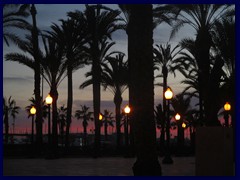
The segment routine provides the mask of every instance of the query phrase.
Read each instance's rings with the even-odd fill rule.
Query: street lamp
[[[183,122],[182,124],[182,128],[184,128],[185,130],[186,126],[186,123]]]
[[[101,113],[99,113],[99,120],[102,121],[103,117]]]
[[[34,116],[36,113],[36,109],[33,105],[31,109],[30,108],[30,113],[32,116],[32,127],[31,140],[32,145],[33,143],[34,129]]]
[[[177,113],[175,116],[175,118],[177,121],[181,119],[181,116]]]
[[[225,126],[228,127],[229,125],[229,121],[228,123],[229,119],[229,111],[231,110],[231,106],[227,101],[224,106],[224,111],[225,109],[224,114]]]
[[[172,157],[171,159],[170,146],[170,114],[169,116],[170,112],[170,100],[172,99],[173,95],[173,93],[170,87],[168,87],[164,94],[165,98],[167,101],[167,116],[166,121],[167,119],[166,130],[166,149],[165,156],[162,162],[164,164],[172,164],[173,162]]]
[[[125,143],[127,147],[129,145],[128,134],[128,128],[129,130],[128,126],[128,122],[129,124],[128,119],[128,114],[129,114],[131,110],[129,106],[127,104],[126,107],[125,106],[124,111],[126,115],[125,126],[125,131],[126,129],[125,134]]]
[[[53,100],[51,96],[50,95],[49,93],[48,95],[45,100],[45,101],[48,106],[48,142],[50,145],[51,133],[51,128],[50,115],[51,115],[50,112],[50,107],[52,103]]]

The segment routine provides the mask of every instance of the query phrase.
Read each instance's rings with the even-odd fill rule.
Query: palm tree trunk
[[[209,122],[211,125],[211,119],[208,118],[210,117],[206,117],[206,112],[207,106],[206,108],[207,103],[206,102],[208,98],[207,93],[207,92],[209,88],[209,83],[210,69],[210,62],[209,53],[211,45],[211,37],[207,29],[205,28],[200,28],[197,34],[195,45],[197,50],[196,53],[196,60],[198,64],[199,70],[199,93],[200,113],[200,120],[208,124]]]
[[[120,92],[116,92],[115,97],[114,95],[115,110],[116,120],[116,124],[117,140],[117,149],[119,149],[120,145],[121,131],[120,127],[121,119],[121,107],[122,99],[121,94]]]
[[[154,118],[154,87],[153,82],[154,78],[153,73],[153,57],[152,50],[153,38],[152,6],[150,3],[145,5],[127,5],[130,9],[130,15],[128,27],[128,49],[129,61],[130,83],[129,90],[133,96],[131,98],[131,102],[132,112],[131,110],[132,115],[131,119],[133,127],[134,135],[134,142],[136,151],[137,159],[133,167],[133,171],[135,176],[146,175],[161,175],[161,168],[158,160],[156,144],[156,132]]]
[[[92,66],[93,74],[93,98],[94,114],[95,132],[94,152],[94,157],[98,157],[100,153],[100,123],[99,119],[100,107],[100,75],[101,77],[100,63],[98,59],[99,58],[93,57],[93,62]],[[95,49],[97,49],[96,47]]]
[[[87,126],[85,125],[83,126],[84,130],[84,146],[88,145],[87,144]]]
[[[57,152],[58,140],[58,136],[57,119],[57,104],[58,96],[58,92],[56,87],[52,86],[51,89],[50,94],[53,99],[52,106],[52,145],[53,155],[56,156],[57,156]]]
[[[178,123],[177,121],[178,130],[177,128],[177,150],[179,155],[182,155],[184,146],[184,130],[181,126],[183,121],[181,119]]]
[[[104,124],[104,131],[105,137],[105,141],[107,141],[108,137],[108,133],[107,128],[108,126],[106,121]]]
[[[38,32],[36,22],[36,10],[34,4],[32,4],[31,11],[32,19],[33,23],[32,34],[33,47],[35,64],[34,73],[34,91],[36,103],[36,115],[37,129],[36,136],[37,150],[40,151],[42,146],[42,114],[41,101],[42,101],[40,93],[41,86],[40,67],[40,58],[38,49]]]
[[[161,131],[160,142],[160,150],[163,151],[164,151],[165,147],[165,135],[166,121],[166,117],[167,107],[166,103],[165,94],[164,96],[166,89],[167,91],[167,84],[168,70],[166,66],[164,66],[162,67],[163,81],[163,97],[162,95],[163,101],[163,120],[160,122],[162,122],[161,127],[162,127]]]
[[[69,146],[69,134],[71,122],[72,112],[72,107],[73,97],[72,80],[72,66],[71,68],[69,64],[68,67],[67,71],[68,75],[68,93],[67,110],[67,119],[66,123],[67,121],[66,128],[66,137],[65,146],[67,150]]]
[[[8,112],[6,110],[5,114],[6,113],[4,116],[5,132],[5,143],[8,144],[9,128],[8,116]]]

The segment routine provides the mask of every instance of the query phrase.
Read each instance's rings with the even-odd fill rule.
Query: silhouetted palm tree
[[[28,115],[28,118],[32,116],[30,112],[30,110],[33,106],[36,107],[36,102],[34,98],[35,97],[33,97],[29,99],[29,101],[31,104],[25,107],[25,109]],[[45,105],[45,101],[42,101],[42,109],[43,117],[42,122],[44,122],[44,118],[46,118],[48,114],[48,108],[46,104]]]
[[[63,104],[59,109],[58,107],[58,118],[59,130],[61,137],[61,143],[63,147],[64,137],[64,128],[66,125],[67,109]]]
[[[114,120],[113,119],[112,113],[107,110],[104,110],[102,122],[104,126],[105,141],[108,140],[108,126],[112,126],[112,127],[114,126],[113,123]]]
[[[75,116],[78,120],[81,119],[82,119],[82,123],[84,132],[84,138],[83,145],[86,146],[87,144],[87,130],[88,122],[89,120],[93,120],[91,116],[92,116],[93,112],[89,112],[89,107],[88,107],[84,105],[82,106],[81,104],[81,110],[76,110],[75,115]]]
[[[13,30],[19,29],[23,29],[23,30],[32,28],[31,27],[30,25],[27,21],[26,18],[30,15],[29,8],[30,7],[29,4],[3,4],[3,38],[5,43],[9,46],[9,40],[17,44],[22,39],[15,33],[17,32]]]
[[[8,143],[9,127],[9,116],[12,116],[13,120],[13,132],[14,134],[14,129],[16,114],[18,114],[20,107],[18,106],[16,106],[16,102],[15,100],[11,98],[11,95],[8,99],[8,100],[5,98],[3,98],[3,115],[5,127],[5,141],[6,145]]]
[[[165,46],[163,45],[155,45],[157,46],[153,49],[154,57],[154,65],[156,69],[159,69],[160,66],[162,73],[161,71],[160,77],[163,77],[163,90],[162,94],[163,104],[163,111],[164,117],[163,115],[162,125],[166,124],[164,123],[166,116],[166,100],[164,96],[164,94],[167,89],[167,82],[168,74],[170,73],[174,73],[175,76],[175,70],[177,70],[183,73],[186,68],[184,63],[179,63],[178,59],[176,57],[181,51],[183,49],[179,48],[179,45],[176,46],[172,49],[170,44],[166,44]],[[163,146],[164,144],[165,127],[163,125],[162,127],[160,141],[160,146]]]
[[[42,142],[42,117],[41,98],[41,76],[40,78],[41,72],[40,66],[41,60],[41,55],[39,49],[39,44],[38,40],[39,34],[39,30],[37,29],[36,16],[37,12],[34,4],[32,4],[30,10],[32,18],[31,40],[31,48],[32,53],[31,55],[33,56],[35,63],[33,69],[34,67],[34,91],[36,103],[36,119],[37,125],[36,123],[37,128],[36,135],[37,149],[38,153],[40,153]],[[20,49],[22,49],[21,46]]]
[[[199,89],[199,95],[200,103],[204,103],[204,109],[207,122],[205,122],[209,125],[214,125],[218,124],[214,118],[211,118],[211,111],[209,111],[209,107],[211,104],[208,98],[208,93],[206,92],[210,89],[209,87],[212,81],[210,81],[210,67],[211,62],[209,54],[212,44],[212,40],[210,32],[213,28],[215,24],[223,18],[234,15],[235,11],[233,6],[228,4],[174,4],[170,5],[167,5],[163,7],[159,7],[158,10],[160,11],[163,9],[171,13],[175,16],[174,18],[175,22],[172,27],[173,29],[171,35],[172,38],[180,28],[187,24],[191,26],[196,32],[196,38],[195,45],[197,50],[196,59],[199,69],[199,84],[200,82]],[[201,113],[201,119],[203,119],[203,113]],[[202,107],[202,105],[199,106]]]
[[[164,139],[165,135],[164,137],[165,131],[164,132],[165,127],[165,123],[167,122],[164,121],[165,117],[164,119],[164,114],[163,109],[161,104],[159,104],[158,106],[157,104],[155,111],[154,110],[155,115],[155,119],[156,123],[158,129],[160,129],[160,152],[162,153],[164,149],[164,145],[165,137]]]
[[[95,143],[96,157],[100,146],[100,126],[98,118],[100,111],[100,88],[101,66],[101,61],[103,56],[103,52],[101,47],[103,40],[107,39],[111,39],[111,34],[118,29],[119,29],[118,22],[121,18],[119,17],[120,11],[111,9],[104,6],[97,4],[99,5],[86,5],[86,9],[84,12],[84,17],[86,21],[86,27],[89,37],[89,43],[88,41],[90,55],[91,55],[92,64],[93,86],[93,96],[95,127]],[[70,14],[78,14],[81,12],[77,11]]]
[[[57,109],[58,91],[57,89],[59,85],[66,76],[67,65],[63,55],[64,50],[64,46],[62,44],[58,44],[55,40],[48,36],[49,37],[43,37],[44,48],[45,52],[42,61],[43,77],[49,85],[50,87],[50,94],[53,99],[52,106],[52,140],[53,146],[55,151],[58,144],[57,143],[58,138],[57,127],[58,114]]]
[[[41,63],[43,72],[41,72],[43,76],[43,77],[49,85],[51,89],[50,90],[50,94],[53,99],[52,107],[53,107],[52,117],[53,125],[52,123],[53,141],[54,139],[53,143],[56,147],[57,145],[57,102],[58,96],[57,87],[66,76],[65,72],[67,67],[64,59],[63,58],[63,47],[61,44],[57,44],[51,37],[43,37],[43,43],[45,52],[42,52],[39,50],[38,54],[42,56],[39,57],[41,59]],[[10,53],[5,56],[6,60],[15,61],[27,66],[36,71],[35,66],[36,68],[36,61],[32,58],[20,53]],[[22,42],[20,47],[22,51],[27,52],[33,56],[34,56],[34,53],[31,38],[30,36],[27,36],[26,40]],[[38,101],[36,99],[36,108],[37,106]],[[42,124],[42,118],[41,120],[41,126]],[[40,103],[40,105],[42,101],[41,99]],[[38,125],[38,121],[36,119],[37,123]]]
[[[130,117],[132,122],[134,135],[134,143],[136,151],[137,160],[134,165],[133,168],[134,175],[161,175],[161,169],[160,165],[158,161],[156,145],[156,132],[154,118],[154,90],[153,55],[152,51],[153,39],[153,25],[152,6],[151,4],[137,5],[127,5],[130,11],[129,22],[127,27],[128,41],[128,49],[129,71],[129,95],[131,112]]]
[[[53,24],[51,27],[52,30],[48,33],[59,43],[63,45],[67,63],[67,67],[68,87],[68,93],[67,112],[67,116],[66,139],[66,147],[70,146],[69,145],[69,131],[71,122],[72,114],[73,89],[72,88],[73,84],[72,79],[72,75],[74,71],[78,69],[83,67],[87,62],[88,56],[86,52],[86,47],[84,47],[84,46],[88,40],[85,20],[83,15],[79,11],[78,17],[71,17],[72,13],[69,13],[70,18],[66,20],[59,20],[61,21],[61,25]]]
[[[128,61],[124,62],[124,54],[122,53],[118,53],[115,57],[109,56],[106,57],[106,64],[103,64],[103,68],[102,79],[101,81],[103,86],[106,91],[107,87],[113,94],[114,95],[115,113],[116,119],[117,145],[119,148],[120,144],[120,134],[121,134],[120,130],[121,112],[122,94],[126,89],[128,85],[128,67],[127,62]]]
[[[214,44],[214,48],[213,49],[215,53],[217,58],[221,58],[224,62],[223,71],[222,70],[223,75],[221,79],[220,88],[220,96],[222,101],[218,102],[220,103],[218,107],[221,108],[226,101],[231,102],[229,103],[233,105],[232,108],[232,112],[236,111],[235,110],[235,57],[235,20],[231,18],[225,18],[220,22],[215,24],[214,30],[211,32],[213,39]],[[235,113],[231,113],[233,124],[235,117]]]
[[[175,120],[178,122],[176,122],[178,127],[177,130],[177,140],[179,153],[183,153],[182,152],[184,145],[184,128],[182,128],[182,124],[185,120],[189,113],[191,109],[190,102],[191,99],[189,98],[184,97],[184,94],[178,94],[172,99],[171,103],[174,110],[174,117],[177,113],[181,116],[180,120]]]

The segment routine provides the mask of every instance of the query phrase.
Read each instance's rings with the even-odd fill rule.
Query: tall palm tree
[[[66,125],[67,109],[63,104],[59,109],[58,107],[58,118],[59,130],[61,137],[61,143],[63,147],[64,137],[64,128]]]
[[[101,60],[102,56],[101,45],[104,39],[111,39],[111,34],[119,28],[118,23],[121,18],[119,17],[120,11],[111,9],[99,4],[97,5],[86,5],[86,8],[84,12],[84,17],[86,21],[86,28],[89,36],[89,40],[88,44],[92,62],[93,87],[93,96],[95,127],[95,155],[97,156],[100,145],[100,126],[98,118],[100,111],[100,88],[101,66]],[[70,14],[78,14],[81,12],[77,11]]]
[[[124,62],[124,56],[126,56],[122,53],[117,53],[116,57],[108,56],[106,58],[106,64],[103,64],[103,68],[102,79],[101,81],[103,86],[105,90],[108,89],[113,93],[114,97],[115,111],[116,121],[117,143],[117,147],[121,146],[120,145],[120,136],[121,134],[120,129],[121,113],[122,93],[126,90],[128,83],[128,67],[127,62],[128,61]]]
[[[154,57],[154,64],[156,69],[159,69],[160,66],[161,68],[162,73],[161,71],[160,77],[163,77],[163,90],[162,94],[163,104],[163,115],[164,113],[162,124],[163,125],[161,130],[160,145],[161,146],[165,145],[164,144],[165,130],[164,124],[166,116],[166,100],[164,96],[164,94],[167,89],[167,82],[168,74],[170,73],[174,73],[175,76],[175,70],[177,70],[181,72],[184,72],[184,69],[186,69],[186,65],[183,63],[179,63],[178,58],[175,57],[180,53],[182,49],[177,45],[175,47],[171,48],[171,45],[167,43],[166,45],[155,45],[157,46],[153,49]]]
[[[9,116],[12,116],[13,120],[13,124],[14,125],[15,122],[16,114],[18,114],[20,107],[16,105],[16,101],[15,100],[11,98],[11,95],[8,99],[8,100],[5,98],[3,98],[3,113],[5,128],[5,141],[6,145],[8,143],[9,127]],[[14,133],[14,131],[13,129],[13,133]],[[15,127],[13,126],[13,128]]]
[[[52,118],[53,124],[52,128],[53,136],[53,143],[56,147],[57,145],[57,105],[58,93],[57,88],[62,81],[66,76],[65,72],[67,67],[64,59],[63,58],[63,47],[61,44],[57,44],[54,40],[54,39],[49,36],[42,36],[43,43],[44,49],[45,52],[41,52],[39,49],[39,53],[41,59],[41,63],[43,71],[41,72],[43,76],[43,77],[49,85],[50,87],[50,94],[53,99],[52,108],[53,106]],[[25,54],[17,53],[8,53],[10,54],[6,54],[5,59],[11,61],[15,61],[20,63],[36,71],[35,66],[36,68],[36,62],[33,57],[32,59],[30,56],[26,56]],[[31,37],[27,36],[27,38],[24,42],[23,40],[20,47],[22,51],[27,52],[34,57],[33,47],[32,44]],[[38,103],[36,99],[36,108]],[[39,121],[40,120],[36,120],[38,125]],[[42,124],[42,118],[41,120],[41,126]],[[40,103],[42,102],[41,100]]]
[[[235,11],[233,6],[228,4],[187,4],[189,5],[183,4],[170,4],[172,5],[167,5],[163,7],[159,7],[158,10],[164,9],[174,15],[172,20],[176,21],[175,22],[172,27],[173,29],[171,35],[172,38],[180,28],[187,24],[191,26],[195,30],[196,34],[196,38],[195,45],[197,49],[196,60],[199,67],[199,81],[200,85],[199,95],[200,103],[204,104],[204,111],[208,125],[216,125],[217,123],[215,119],[211,117],[211,112],[207,110],[209,110],[209,105],[211,104],[208,99],[209,95],[207,91],[210,89],[209,87],[212,81],[210,81],[210,67],[211,62],[209,54],[212,44],[212,40],[210,32],[213,28],[215,24],[223,18],[234,15]],[[203,115],[201,112],[201,119],[203,119]]]
[[[83,143],[85,147],[87,144],[87,131],[88,121],[93,119],[91,118],[93,117],[91,117],[93,113],[94,112],[89,112],[89,107],[88,107],[84,105],[82,106],[81,104],[81,110],[76,110],[75,115],[75,116],[78,120],[81,119],[82,119],[82,123],[84,131],[84,139]]]
[[[36,16],[37,12],[34,4],[32,4],[30,10],[32,18],[31,38],[32,46],[32,54],[31,54],[33,57],[35,62],[34,67],[34,91],[36,102],[36,119],[37,125],[36,140],[38,148],[36,149],[40,152],[37,153],[40,153],[42,142],[42,117],[41,98],[41,76],[40,78],[41,72],[40,66],[41,60],[41,55],[39,49],[39,44],[38,40],[39,34],[39,30],[37,29]]]
[[[13,40],[14,38],[15,42],[19,47],[22,51],[27,52],[32,56],[35,62],[35,65],[31,67],[34,71],[34,92],[36,101],[36,105],[37,113],[36,111],[37,129],[37,145],[39,146],[38,150],[40,150],[42,142],[42,122],[41,124],[42,116],[41,106],[40,85],[40,79],[41,81],[40,74],[40,62],[41,54],[39,54],[38,39],[39,30],[37,29],[36,20],[36,9],[34,5],[33,3],[30,9],[30,11],[32,16],[32,20],[33,24],[32,24],[29,29],[28,27],[25,28],[31,30],[31,37],[27,36],[27,40],[23,40],[13,35]],[[29,6],[24,5],[19,9],[22,9],[18,11],[23,13],[21,14],[23,14],[27,15],[26,8]],[[25,25],[28,26],[24,20],[23,21],[19,19],[16,19],[13,21],[18,20],[16,21],[21,21],[22,25],[21,26]],[[23,57],[29,61],[29,57],[25,56]],[[15,22],[12,21],[13,24],[17,24],[17,22],[13,23]],[[7,59],[5,60],[9,60],[11,59]]]
[[[9,46],[9,41],[11,41],[17,44],[20,40],[21,39],[14,31],[15,28],[24,30],[32,28],[31,27],[29,23],[28,23],[26,19],[30,14],[29,7],[30,7],[29,4],[3,4],[3,39],[5,43]]]
[[[52,30],[48,33],[59,43],[63,44],[65,49],[64,49],[67,62],[67,70],[68,86],[67,117],[66,138],[66,142],[65,147],[69,147],[69,132],[71,123],[72,113],[73,90],[72,85],[73,87],[72,76],[73,72],[78,69],[83,67],[87,62],[88,56],[86,52],[86,48],[85,45],[88,40],[87,36],[86,25],[85,20],[83,14],[79,13],[77,18],[75,17],[71,17],[72,13],[69,13],[69,18],[66,20],[59,20],[61,21],[61,25],[53,24],[51,27]]]
[[[57,90],[59,85],[66,76],[67,65],[65,59],[63,55],[64,50],[64,46],[61,44],[57,44],[57,43],[52,37],[48,36],[47,37],[43,37],[43,41],[45,53],[42,60],[43,77],[46,81],[50,87],[50,94],[53,99],[52,106],[52,136],[53,150],[56,152],[58,137],[57,121],[58,119],[57,105],[58,95],[58,90]]]
[[[160,165],[158,161],[156,145],[156,132],[154,120],[154,87],[153,80],[154,82],[152,45],[153,45],[153,24],[152,5],[150,4],[138,5],[127,5],[130,11],[129,23],[127,28],[128,30],[128,48],[129,70],[129,86],[130,108],[132,109],[130,117],[132,122],[134,135],[134,143],[136,151],[137,160],[134,165],[133,168],[134,175],[161,175],[161,169]]]

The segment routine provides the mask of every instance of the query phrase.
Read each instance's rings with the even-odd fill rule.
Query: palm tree
[[[3,113],[5,128],[5,141],[6,145],[8,143],[9,127],[9,116],[12,116],[13,120],[13,132],[14,134],[14,129],[16,114],[18,114],[20,107],[18,106],[16,106],[16,102],[15,100],[11,98],[11,95],[8,99],[8,100],[5,98],[3,98]]]
[[[61,137],[61,143],[63,147],[64,132],[64,128],[66,125],[67,109],[64,105],[59,108],[58,109],[58,118],[59,130]]]
[[[215,52],[217,58],[221,58],[224,62],[224,63],[220,85],[220,96],[222,97],[223,101],[219,101],[219,108],[227,101],[234,106],[232,106],[232,112],[236,111],[235,110],[234,101],[235,103],[235,22],[236,21],[231,18],[223,18],[221,22],[217,23],[216,24],[213,31],[212,30],[211,34],[213,38],[214,46],[214,54]],[[235,117],[235,113],[232,113],[232,121],[234,124]]]
[[[57,88],[62,81],[66,76],[65,71],[66,73],[66,64],[63,58],[63,48],[61,44],[56,44],[56,42],[49,36],[42,36],[43,43],[45,52],[44,53],[39,50],[40,57],[41,59],[41,63],[43,71],[41,72],[43,76],[44,79],[46,80],[50,87],[50,94],[53,99],[52,107],[53,107],[52,117],[53,124],[52,128],[53,136],[53,144],[57,146],[57,103],[58,95]],[[8,53],[10,54],[6,54],[5,59],[7,60],[19,62],[19,63],[24,65],[27,66],[32,69],[36,72],[36,62],[33,58],[29,57],[24,54],[16,53]],[[34,53],[32,44],[31,37],[27,36],[27,40],[22,42],[20,47],[22,51],[27,52],[34,57]],[[36,99],[36,108],[38,103]],[[36,120],[37,124],[39,123],[39,120]],[[41,126],[42,124],[42,118],[41,120]],[[42,101],[41,99],[40,104]]]
[[[9,46],[9,41],[11,41],[17,44],[20,40],[20,38],[16,33],[14,33],[10,31],[15,29],[15,28],[19,29],[23,29],[23,30],[32,28],[31,27],[30,25],[26,20],[26,18],[30,15],[29,8],[30,7],[29,4],[3,4],[3,38],[5,43]]]
[[[209,95],[208,90],[210,89],[209,87],[212,81],[210,81],[210,67],[211,62],[209,54],[212,44],[212,40],[210,32],[213,28],[215,24],[221,20],[221,19],[226,17],[233,16],[235,12],[234,7],[228,4],[187,4],[189,5],[183,4],[173,4],[171,5],[167,5],[163,7],[159,7],[158,10],[161,11],[164,9],[174,15],[172,20],[176,21],[175,22],[172,27],[171,37],[173,37],[180,28],[187,24],[191,26],[195,30],[196,34],[196,38],[195,45],[197,50],[196,59],[199,69],[199,84],[200,82],[199,89],[199,94],[200,104],[204,104],[204,109],[207,122],[208,125],[216,125],[217,123],[215,118],[211,118],[211,111],[209,111],[210,100],[208,99]],[[201,112],[201,119],[203,119],[203,115]]]
[[[61,22],[61,26],[54,24],[51,27],[52,31],[48,32],[57,42],[63,44],[65,49],[65,54],[67,62],[67,66],[68,88],[68,92],[67,113],[67,117],[66,138],[66,142],[65,146],[68,147],[69,145],[69,131],[71,122],[72,112],[73,91],[72,86],[73,86],[72,77],[73,72],[78,69],[83,67],[87,62],[88,56],[86,52],[86,47],[84,47],[84,46],[88,40],[87,35],[85,21],[83,15],[84,14],[79,13],[79,15],[76,20],[76,17],[71,17],[71,13],[69,13],[70,18],[66,20],[60,20]]]
[[[104,6],[97,4],[99,5],[86,5],[86,9],[84,12],[84,17],[86,21],[86,27],[89,37],[89,43],[88,41],[90,55],[91,55],[92,66],[93,84],[93,96],[95,127],[95,155],[97,156],[98,151],[100,146],[100,126],[98,118],[100,111],[100,88],[101,66],[102,55],[101,46],[103,39],[111,39],[111,34],[115,31],[120,28],[117,23],[122,18],[119,18],[120,11],[111,9]],[[75,16],[81,12],[77,11],[71,14]]]
[[[24,52],[25,52],[29,53],[31,57],[17,53],[10,53],[5,56],[5,58],[8,62],[8,60],[12,61],[16,61],[23,64],[28,66],[29,67],[34,70],[34,92],[36,101],[36,105],[37,113],[36,111],[37,131],[37,145],[39,146],[38,150],[40,150],[42,142],[42,115],[41,106],[40,85],[40,80],[41,82],[40,73],[41,75],[40,68],[40,64],[41,54],[38,45],[38,38],[39,30],[37,29],[36,20],[36,10],[34,5],[33,3],[30,10],[32,17],[33,24],[30,29],[31,31],[31,36],[27,35],[25,40],[19,39],[17,42],[18,47]]]
[[[161,133],[160,138],[160,152],[162,153],[164,149],[164,145],[165,137],[164,139],[165,130],[164,132],[165,126],[164,115],[162,106],[160,103],[158,106],[157,104],[155,111],[154,110],[155,116],[155,117],[157,128],[159,128],[161,130],[160,135]]]
[[[33,3],[30,10],[31,13],[33,25],[32,24],[31,35],[31,41],[32,45],[31,49],[32,54],[31,54],[33,57],[35,62],[33,67],[34,69],[34,91],[36,102],[36,121],[37,123],[36,140],[38,148],[37,147],[38,151],[40,151],[42,146],[42,117],[41,98],[41,76],[40,78],[41,73],[40,64],[41,59],[41,55],[39,49],[39,43],[38,41],[39,31],[37,28],[36,18],[36,14],[37,12],[35,7]]]
[[[35,97],[33,97],[29,99],[30,105],[26,106],[25,109],[28,115],[28,118],[32,116],[32,113],[31,115],[30,110],[33,106],[36,107],[36,102],[34,98]],[[42,109],[42,116],[43,114],[42,118],[43,116],[42,123],[44,122],[44,118],[46,118],[48,114],[48,110],[47,110],[48,108],[46,104],[45,105],[45,101],[42,101],[41,105]]]
[[[58,114],[57,109],[58,91],[57,89],[59,85],[66,76],[67,65],[63,55],[64,49],[63,45],[61,44],[57,44],[57,43],[52,37],[48,36],[47,37],[43,37],[43,42],[44,46],[45,54],[42,60],[43,77],[49,85],[50,87],[50,95],[53,99],[52,106],[52,140],[54,151],[56,150],[58,144],[57,142],[58,138],[57,127]]]
[[[128,39],[128,48],[129,70],[129,87],[130,107],[132,110],[130,116],[132,122],[134,135],[134,143],[136,151],[137,160],[134,165],[133,168],[134,175],[161,175],[161,169],[160,165],[158,161],[156,145],[156,132],[154,120],[154,87],[153,80],[154,82],[152,45],[153,45],[153,27],[152,4],[145,4],[143,5],[127,5],[130,11],[129,21],[127,29]]]
[[[164,94],[167,88],[167,80],[169,72],[174,74],[175,76],[175,70],[177,70],[181,72],[184,72],[184,69],[186,69],[186,65],[183,63],[179,63],[178,58],[175,57],[180,53],[182,49],[180,48],[179,50],[179,45],[176,46],[172,49],[170,44],[167,43],[164,47],[164,45],[155,45],[157,46],[153,49],[154,57],[154,64],[156,69],[160,69],[158,68],[161,67],[162,72],[159,77],[163,77],[163,102],[163,111],[164,117],[163,115],[162,125],[166,124],[164,123],[166,115],[166,100],[164,96]],[[160,140],[160,146],[164,146],[165,128],[163,125],[162,128]]]
[[[113,126],[111,127],[115,126],[113,124],[113,120],[112,113],[107,110],[104,110],[102,124],[103,122],[104,127],[105,141],[109,140],[108,139],[108,126]]]
[[[177,120],[177,124],[178,128],[177,129],[178,131],[177,136],[177,140],[179,153],[183,153],[182,152],[184,145],[184,128],[182,128],[182,124],[185,120],[189,113],[191,109],[190,104],[190,98],[184,98],[184,94],[178,94],[173,98],[171,103],[174,110],[174,116],[176,113],[180,114],[181,118],[180,120]]]
[[[121,134],[120,129],[121,113],[122,93],[126,90],[128,83],[128,67],[127,62],[124,62],[124,54],[122,53],[117,53],[116,57],[108,56],[106,58],[106,64],[103,64],[103,68],[102,79],[101,81],[103,86],[106,91],[107,87],[113,94],[114,96],[115,112],[116,120],[117,140],[117,147],[121,146],[120,145],[120,136]]]
[[[91,118],[93,117],[91,117],[93,113],[91,112],[89,112],[89,107],[88,107],[84,105],[82,106],[81,104],[81,110],[76,110],[75,115],[75,116],[78,120],[81,119],[83,120],[82,123],[84,131],[84,141],[83,143],[85,147],[87,144],[87,131],[88,121],[93,119]]]

